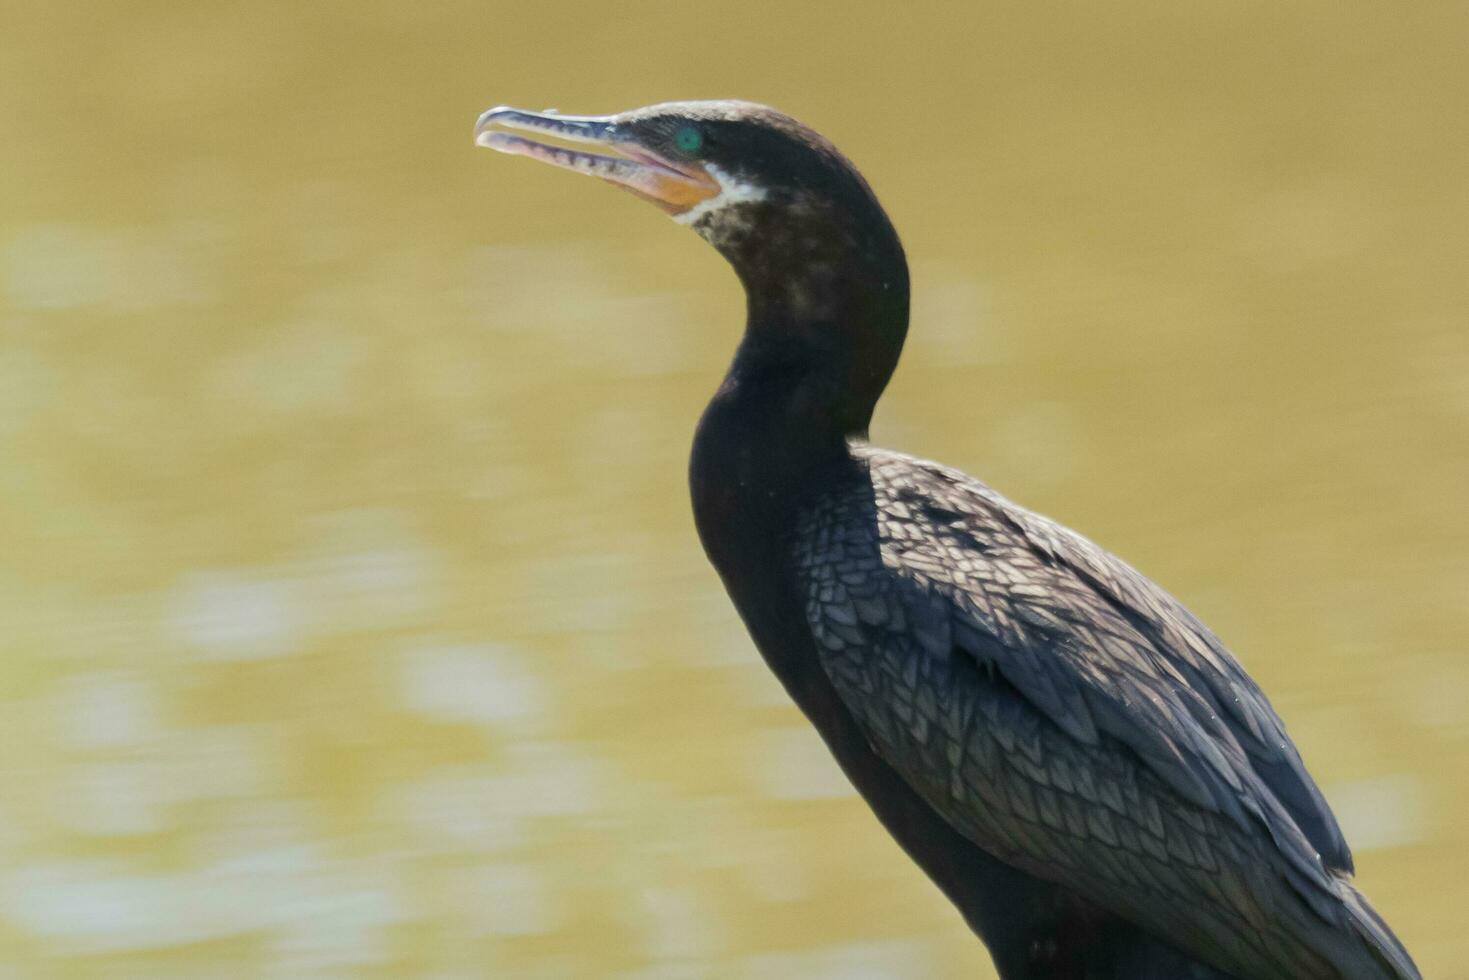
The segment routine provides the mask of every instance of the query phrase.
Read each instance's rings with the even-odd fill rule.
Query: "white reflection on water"
[[[544,687],[524,662],[524,656],[506,647],[482,645],[478,646],[436,646],[406,651],[401,656],[401,671],[398,686],[406,706],[411,710],[442,720],[506,724],[515,721],[517,731],[524,732],[527,722],[540,727],[550,722],[549,707]]]
[[[78,673],[60,683],[51,711],[61,738],[70,746],[77,749],[117,748],[137,744],[155,733],[160,725],[157,690],[154,684],[122,671],[99,671],[90,673]]]
[[[852,795],[856,792],[831,757],[823,742],[809,727],[803,725],[768,729],[756,741],[752,759],[753,779],[766,795],[779,800],[808,800],[834,798]]]
[[[524,801],[503,795],[503,784],[500,778],[476,767],[444,767],[384,788],[380,795],[385,818],[401,825],[418,847],[459,847],[489,852],[510,851],[525,843],[528,831],[523,810]]]
[[[222,660],[253,659],[283,656],[294,651],[301,641],[300,599],[288,582],[275,578],[252,577],[232,572],[210,572],[189,576],[177,589],[173,603],[172,623],[181,638],[208,658]]]
[[[57,825],[83,835],[104,838],[156,833],[175,826],[177,809],[186,804],[272,795],[280,789],[279,754],[273,732],[263,726],[215,725],[200,729],[173,730],[141,742],[104,760],[80,762],[63,771],[52,799],[53,818]]]
[[[157,833],[171,825],[169,810],[172,800],[167,771],[152,761],[133,760],[74,765],[59,785],[66,802],[57,807],[59,823],[80,835],[106,838]]]
[[[76,225],[46,224],[17,230],[3,254],[3,281],[12,304],[22,310],[57,312],[76,309],[100,308],[109,312],[133,313],[180,305],[201,305],[213,299],[213,292],[189,248],[193,243],[159,231],[142,229],[108,230]]]
[[[313,318],[305,318],[285,323],[252,339],[251,346],[220,362],[208,384],[218,397],[245,401],[267,411],[242,413],[231,422],[246,431],[258,431],[282,424],[282,416],[293,416],[298,425],[303,414],[338,414],[352,411],[351,377],[366,355],[367,345],[339,325]]]
[[[626,914],[637,922],[645,950],[652,960],[667,963],[686,963],[692,966],[708,962],[725,951],[728,945],[728,939],[722,922],[700,892],[690,889],[655,887],[641,890],[634,898]]]
[[[23,864],[0,878],[0,896],[7,921],[35,935],[61,942],[71,955],[165,947],[261,932],[268,938],[269,961],[280,976],[303,975],[320,969],[378,962],[384,957],[385,927],[406,919],[400,874],[391,862],[343,860],[293,834],[273,844],[251,839],[243,851],[216,833],[216,857],[196,869],[170,873],[138,873],[123,862],[78,860]]]
[[[1409,845],[1421,842],[1427,833],[1428,812],[1425,788],[1416,777],[1406,774],[1393,774],[1370,779],[1332,784],[1325,787],[1324,792],[1342,827],[1344,835],[1355,853]]]
[[[768,978],[808,978],[812,980],[919,980],[940,975],[932,953],[922,940],[898,940],[859,942],[822,947],[791,953],[778,953],[748,957],[740,964],[742,968],[736,975],[749,980]]]
[[[472,934],[507,936],[542,934],[555,930],[561,923],[561,912],[547,871],[531,864],[506,861],[465,870],[461,877],[463,892],[460,898],[469,916]]]
[[[37,414],[49,406],[57,395],[57,373],[39,357],[24,349],[6,349],[0,346],[0,436],[23,432]],[[9,340],[4,331],[0,329],[0,336]]]
[[[197,895],[197,882],[190,875],[128,875],[118,862],[73,860],[30,864],[11,869],[4,877],[3,889],[6,918],[23,929],[41,936],[67,940],[69,947],[80,952],[135,948],[196,941],[212,934],[191,915]]]

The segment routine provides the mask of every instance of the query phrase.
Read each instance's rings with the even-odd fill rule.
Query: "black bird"
[[[962,472],[866,444],[869,420],[899,358],[908,323],[909,282],[900,240],[863,176],[830,142],[783,113],[743,101],[667,103],[600,118],[493,108],[475,126],[477,143],[603,178],[659,205],[714,245],[732,265],[747,291],[747,326],[733,362],[698,426],[689,470],[694,512],[703,545],[762,655],[886,828],[960,910],[1005,978],[1418,978],[1412,958],[1351,882],[1352,858],[1336,822],[1266,697],[1214,635],[1163,589],[1082,536],[1018,506]],[[542,142],[516,131],[587,145],[601,152]]]

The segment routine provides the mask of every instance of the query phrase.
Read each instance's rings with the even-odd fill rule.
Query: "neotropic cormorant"
[[[908,322],[908,275],[900,240],[862,175],[830,142],[778,111],[742,101],[666,103],[602,118],[493,108],[475,126],[477,143],[603,178],[659,205],[714,245],[731,263],[747,291],[747,327],[733,362],[699,423],[689,472],[695,517],[703,544],[761,653],[885,827],[951,900],[987,946],[1002,978],[1155,978],[1418,978],[1411,957],[1351,882],[1352,858],[1336,822],[1266,697],[1214,635],[1164,590],[1090,541],[1009,501],[962,472],[866,444],[870,416],[898,360]],[[601,150],[549,144],[517,131]]]

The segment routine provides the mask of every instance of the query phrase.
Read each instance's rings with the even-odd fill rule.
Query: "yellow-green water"
[[[691,428],[739,333],[741,295],[717,255],[646,205],[592,182],[473,149],[471,122],[494,102],[599,113],[669,98],[733,95],[776,103],[830,134],[866,171],[907,240],[917,293],[911,343],[873,438],[960,466],[1118,551],[1178,594],[1221,633],[1273,697],[1356,846],[1361,883],[1433,977],[1469,977],[1469,778],[1469,147],[1464,124],[1469,7],[1459,4],[854,5],[585,3],[54,4],[9,0],[0,19],[0,975],[8,977],[831,977],[945,978],[988,974],[987,959],[950,910],[875,825],[757,659],[695,543],[683,475]]]

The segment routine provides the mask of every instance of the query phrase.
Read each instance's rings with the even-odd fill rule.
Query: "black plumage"
[[[1418,975],[1406,951],[1351,883],[1352,859],[1335,820],[1264,695],[1212,633],[1162,589],[1085,538],[1017,506],[959,471],[865,445],[870,415],[897,362],[907,327],[908,277],[899,238],[861,175],[829,142],[775,110],[746,103],[672,103],[610,117],[575,118],[496,109],[481,119],[482,142],[601,176],[659,202],[717,247],[739,273],[749,299],[746,332],[728,374],[699,424],[689,475],[701,540],[762,653],[887,829],[960,909],[1007,978],[1412,978]],[[603,144],[636,163],[560,150],[501,134],[508,127]]]
[[[875,747],[937,812],[989,853],[1048,880],[1066,882],[1086,896],[1189,948],[1211,951],[1210,961],[1239,976],[1321,977],[1394,975],[1373,969],[1372,946],[1394,950],[1346,878],[1351,859],[1339,830],[1265,697],[1212,635],[1158,586],[1077,534],[1021,509],[960,472],[880,450],[854,446],[850,466],[803,513],[792,542],[819,661]],[[1369,946],[1339,942],[1359,932]]]

